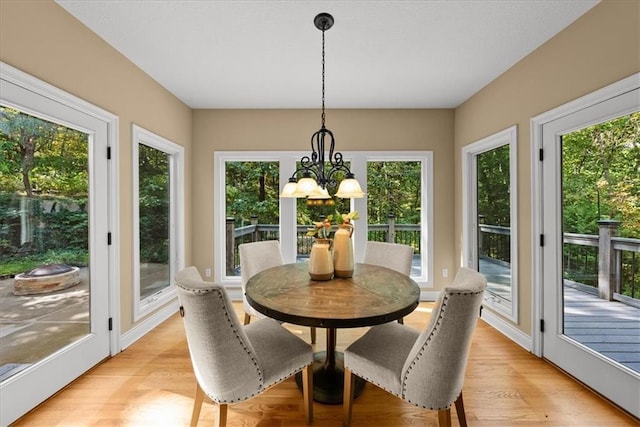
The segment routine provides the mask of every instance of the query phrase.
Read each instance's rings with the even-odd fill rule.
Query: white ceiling
[[[316,13],[327,12],[334,16],[335,24],[326,34],[326,108],[455,108],[598,3],[594,0],[514,0],[332,1],[90,0],[56,0],[59,4],[191,108],[319,108],[321,101],[321,32],[312,24]]]

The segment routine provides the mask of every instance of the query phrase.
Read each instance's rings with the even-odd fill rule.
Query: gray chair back
[[[402,383],[402,397],[410,403],[427,408],[447,408],[460,396],[462,389],[470,345],[480,311],[484,291],[487,285],[485,277],[476,271],[462,267],[457,274],[452,285],[443,289],[435,305],[429,325],[422,331],[404,363]],[[429,382],[429,387],[425,386],[425,382]]]
[[[205,394],[217,403],[231,403],[247,399],[263,387],[263,374],[255,356],[254,350],[239,321],[223,286],[218,284],[203,281],[195,267],[189,267],[176,274],[176,287],[180,303],[183,308],[185,330],[194,371],[197,379]]]
[[[367,241],[365,248],[363,263],[385,267],[409,276],[411,271],[413,256],[413,248],[409,245],[381,242]]]
[[[243,297],[243,306],[246,313],[256,316],[261,317],[263,316],[255,310],[249,305],[244,296],[246,285],[250,278],[266,269],[284,264],[279,241],[275,240],[269,240],[242,244],[238,246],[239,251],[241,275],[241,282]]]

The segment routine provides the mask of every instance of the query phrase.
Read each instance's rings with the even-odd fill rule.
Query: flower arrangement
[[[323,221],[317,222],[313,221],[314,227],[310,228],[309,227],[306,235],[312,237],[328,239],[335,230],[331,223],[335,219],[335,225],[350,224],[354,220],[359,219],[358,211],[353,211],[346,214],[342,214],[336,210],[335,215],[328,215]]]

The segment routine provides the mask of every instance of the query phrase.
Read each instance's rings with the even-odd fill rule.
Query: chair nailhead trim
[[[427,407],[416,403],[406,399],[405,398],[407,390],[406,387],[406,382],[411,370],[414,368],[418,361],[424,354],[425,349],[437,332],[442,320],[443,314],[446,310],[447,303],[450,295],[470,296],[474,296],[482,294],[484,290],[480,291],[472,292],[449,292],[445,294],[439,311],[439,315],[430,334],[412,362],[405,373],[402,383],[402,398],[415,405],[425,408]],[[452,405],[450,405],[445,408],[440,408],[437,410],[443,409],[447,409]]]
[[[219,289],[198,289],[186,288],[178,283],[175,285],[188,292],[199,294],[204,294],[212,292],[216,292],[216,296],[220,299],[222,307],[224,308],[225,317],[229,326],[232,330],[236,337],[241,343],[243,348],[252,361],[258,375],[259,381],[259,389],[260,391],[264,390],[264,380],[262,371],[257,361],[252,352],[245,344],[240,335],[238,330],[234,325],[228,311],[224,300],[224,296]],[[217,399],[207,394],[207,396],[217,403],[231,403],[243,401],[253,397],[257,394],[255,392],[249,396],[241,397],[236,400]]]

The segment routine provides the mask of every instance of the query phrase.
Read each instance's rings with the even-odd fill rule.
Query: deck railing
[[[239,270],[239,257],[238,246],[243,243],[258,241],[279,239],[279,226],[275,224],[259,224],[257,216],[252,216],[250,225],[235,228],[235,218],[227,218],[226,223],[226,255],[226,269],[227,275],[237,275]],[[387,224],[368,224],[368,240],[407,244],[414,248],[414,254],[421,254],[420,224],[397,224],[394,215],[389,215]],[[308,258],[314,238],[306,235],[309,225],[297,225],[297,258]]]
[[[563,239],[563,267],[565,279],[586,286],[586,290],[598,295],[601,299],[623,301],[637,306],[640,298],[640,239],[634,239],[618,237],[617,231],[621,222],[610,220],[598,221],[599,229],[599,235],[593,235],[565,233]],[[507,262],[509,258],[509,227],[503,227],[481,224],[480,228],[479,245],[479,256]]]
[[[640,299],[640,239],[634,239],[618,237],[617,232],[620,222],[611,220],[598,221],[600,231],[598,235],[590,235],[570,233],[564,233],[563,268],[567,280],[585,285],[594,293],[607,300],[616,300],[628,302],[636,305]],[[258,217],[252,217],[250,225],[235,228],[234,218],[227,218],[227,275],[238,274],[239,262],[238,245],[247,242],[267,240],[278,240],[280,227],[276,224],[258,224]],[[368,224],[368,240],[400,243],[412,245],[415,254],[421,254],[420,224],[396,224],[394,215],[390,215],[386,224]],[[506,263],[510,262],[510,227],[481,224],[479,239],[479,256]],[[309,225],[297,225],[297,246],[299,259],[308,256],[314,239],[306,235]]]

